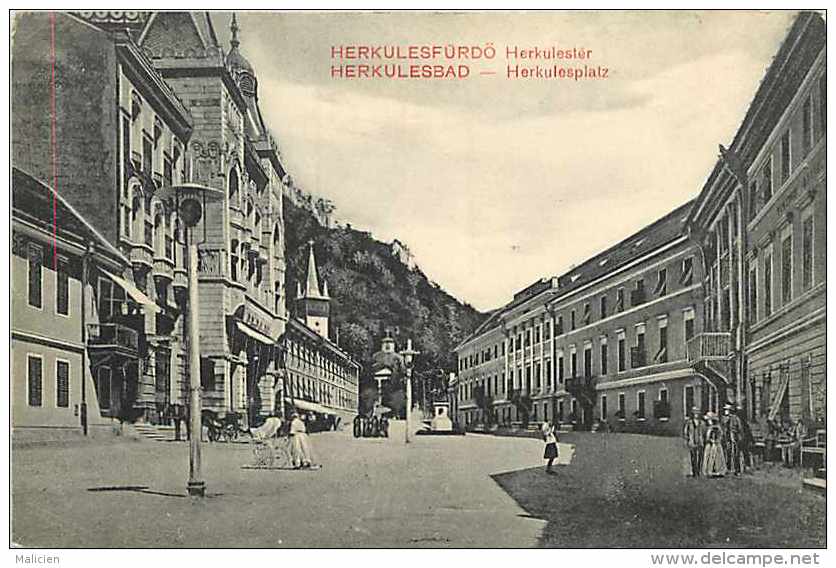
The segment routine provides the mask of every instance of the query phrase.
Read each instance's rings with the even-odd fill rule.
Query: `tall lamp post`
[[[204,497],[206,485],[202,475],[201,456],[202,423],[201,416],[202,411],[200,367],[198,270],[198,241],[194,230],[204,217],[208,201],[223,200],[223,192],[214,188],[192,183],[162,188],[158,193],[159,197],[164,200],[172,200],[178,218],[185,226],[184,243],[187,249],[188,290],[187,315],[189,358],[190,415],[190,434],[189,477],[187,485],[188,495]],[[206,223],[204,219],[203,226],[203,243],[206,239]]]
[[[412,392],[411,383],[413,362],[414,356],[418,355],[420,352],[413,350],[412,345],[412,339],[407,339],[407,348],[400,353],[404,357],[404,362],[406,369],[406,412],[405,416],[406,420],[405,437],[405,443],[410,443],[410,420],[412,404]]]

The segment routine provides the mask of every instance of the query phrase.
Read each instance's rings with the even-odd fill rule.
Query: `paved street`
[[[463,437],[419,437],[408,447],[404,447],[400,425],[395,422],[390,439],[353,439],[348,432],[318,434],[311,436],[323,468],[317,471],[247,470],[240,468],[252,460],[249,446],[242,444],[217,444],[205,447],[204,462],[210,497],[200,503],[183,496],[188,467],[187,444],[143,441],[64,448],[46,447],[14,450],[13,540],[23,545],[66,547],[70,546],[323,547],[481,547],[536,546],[544,521],[530,518],[493,480],[490,475],[541,465],[542,443],[536,440],[470,435]],[[108,487],[148,487],[142,490],[88,491]]]
[[[188,454],[187,444],[146,441],[16,449],[13,456],[13,540],[25,546],[162,547],[591,547],[813,547],[825,544],[825,498],[802,490],[797,475],[779,468],[741,477],[712,480],[686,478],[687,457],[679,439],[623,434],[563,434],[561,462],[572,461],[551,477],[542,473],[542,444],[538,439],[468,435],[464,437],[418,437],[405,448],[399,423],[393,424],[393,438],[354,440],[348,432],[318,434],[311,436],[323,468],[315,471],[241,469],[252,460],[247,444],[206,445],[205,470],[210,496],[201,502],[184,496]]]

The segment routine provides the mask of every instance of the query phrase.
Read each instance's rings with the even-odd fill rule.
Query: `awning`
[[[106,270],[98,268],[118,285],[135,301],[150,313],[158,313],[163,310],[150,298],[129,281],[121,277],[111,273]]]
[[[235,321],[236,325],[239,330],[246,335],[256,340],[269,345],[273,345],[277,342],[269,337],[257,331],[252,329],[242,322],[240,321]]]
[[[335,415],[336,411],[335,410],[316,403],[302,400],[292,400],[289,398],[285,398],[286,401],[292,403],[297,409],[326,414]]]

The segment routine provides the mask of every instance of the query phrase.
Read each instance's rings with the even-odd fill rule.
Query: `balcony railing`
[[[687,354],[689,363],[693,364],[702,361],[722,361],[726,360],[731,352],[731,333],[727,332],[705,332],[692,337],[687,343]]]
[[[115,323],[106,323],[102,324],[87,324],[88,334],[87,341],[89,346],[101,348],[110,347],[119,347],[133,351],[138,351],[138,335],[136,331],[126,326]]]

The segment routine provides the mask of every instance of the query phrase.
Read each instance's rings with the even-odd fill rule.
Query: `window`
[[[546,383],[549,390],[553,389],[553,379],[552,364],[550,359],[545,360],[545,367]]]
[[[645,323],[640,323],[635,326],[636,330],[636,345],[631,350],[631,368],[638,368],[646,366],[645,341]]]
[[[655,404],[654,415],[657,419],[664,420],[670,418],[670,410],[668,398],[668,389],[663,387],[659,389],[659,396],[658,400]]]
[[[230,170],[229,177],[229,184],[228,191],[230,202],[237,200],[238,196],[238,192],[239,184],[237,172],[234,168]]]
[[[802,110],[802,149],[805,156],[809,153],[813,145],[813,135],[812,126],[813,122],[812,109],[812,96],[809,96],[805,101]]]
[[[592,347],[591,343],[584,346],[584,377],[588,378],[592,376]]]
[[[616,312],[622,312],[624,309],[624,298],[625,296],[623,287],[619,287],[617,290],[616,304],[615,309]]]
[[[543,327],[544,341],[549,341],[551,338],[551,329],[552,323],[550,320],[543,323]]]
[[[646,418],[645,407],[645,395],[646,395],[645,391],[639,391],[637,394],[637,417],[640,421]]]
[[[69,407],[69,377],[70,369],[69,362],[60,360],[56,360],[56,406],[65,408]]]
[[[618,371],[623,373],[626,369],[626,338],[625,333],[622,331],[617,334],[618,350]]]
[[[791,155],[791,131],[787,130],[781,138],[780,146],[781,162],[781,171],[780,169],[781,176],[780,180],[782,184],[786,182],[790,175],[792,170]]]
[[[155,392],[167,396],[170,390],[170,363],[171,351],[164,349],[160,349],[157,353],[155,359]],[[206,372],[201,368],[202,374],[209,375],[212,371]]]
[[[668,360],[668,343],[667,324],[668,322],[667,317],[658,319],[659,333],[659,348],[654,358],[654,363],[666,363]]]
[[[563,335],[564,331],[563,320],[563,316],[559,315],[557,318],[556,330],[555,331],[556,336],[558,336]]]
[[[573,379],[577,377],[577,354],[574,346],[572,346],[570,352],[570,375]]]
[[[607,297],[606,295],[600,297],[600,318],[602,319],[606,318],[608,314]]]
[[[539,363],[535,363],[534,368],[534,373],[535,389],[539,391],[541,388],[541,366]]]
[[[150,247],[154,247],[153,236],[154,236],[151,200],[150,196],[145,199],[144,214],[144,243]]]
[[[626,397],[624,393],[618,393],[618,417],[623,420],[626,415]]]
[[[42,279],[43,249],[39,246],[30,242],[27,249],[28,255],[28,304],[33,307],[42,308]]]
[[[564,381],[564,358],[562,352],[557,356],[557,371],[558,381],[561,385]]]
[[[591,321],[591,306],[589,302],[588,302],[584,304],[583,316],[583,320],[582,320],[584,325],[588,325]]]
[[[758,212],[759,207],[758,198],[758,187],[757,180],[753,180],[749,186],[749,192],[748,196],[749,200],[749,220],[754,219]]]
[[[763,203],[767,203],[771,199],[773,192],[772,174],[773,164],[772,156],[770,155],[762,171],[763,185]]]
[[[238,280],[239,245],[237,240],[232,240],[231,243],[230,268],[231,270],[231,278],[234,282]]]
[[[27,358],[27,382],[28,406],[38,407],[42,406],[43,402],[42,393],[42,357],[35,355],[29,355]]]
[[[695,332],[694,326],[695,324],[695,310],[692,308],[687,308],[683,310],[684,328],[684,336],[686,344],[694,336]]]
[[[660,297],[666,295],[667,291],[667,272],[666,268],[663,268],[658,271],[656,287],[654,289],[654,294]]]
[[[792,299],[792,274],[793,270],[792,253],[792,228],[791,225],[782,240],[781,262],[782,284],[782,303],[787,305]]]
[[[143,136],[143,173],[150,176],[153,171],[153,144],[150,138]]]
[[[122,314],[126,299],[124,290],[119,286],[114,285],[112,281],[108,279],[100,278],[99,281],[98,299],[99,319],[103,321],[107,321],[113,316]]]
[[[532,369],[530,365],[525,367],[525,391],[530,393],[531,389]]]
[[[693,264],[694,256],[689,256],[682,259],[680,282],[681,285],[688,286],[693,283]]]
[[[534,329],[534,343],[538,345],[541,341],[541,329],[540,325],[536,325]]]
[[[601,398],[601,418],[602,420],[606,420],[608,416],[607,401],[607,395],[602,393]]]
[[[802,290],[809,290],[813,284],[813,220],[812,211],[811,211],[803,217],[802,226]]]
[[[570,330],[572,330],[572,331],[576,329],[575,315],[575,311],[573,309],[570,314]]]
[[[65,316],[69,315],[69,268],[67,259],[59,257],[56,276],[56,312],[61,315]]]
[[[772,281],[773,257],[772,246],[770,245],[767,249],[764,255],[763,288],[764,286],[764,313],[765,317],[771,316],[773,307],[772,294]]]
[[[749,266],[748,289],[748,299],[749,321],[753,324],[757,322],[757,264],[753,262]]]
[[[605,376],[608,372],[608,347],[606,337],[602,337],[600,344],[600,374]]]

